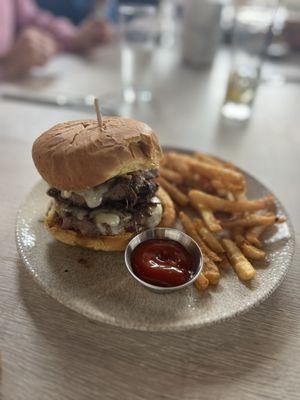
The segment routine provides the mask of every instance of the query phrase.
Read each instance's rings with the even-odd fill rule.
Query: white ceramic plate
[[[290,221],[281,225],[268,228],[264,234],[265,246],[268,253],[268,267],[257,265],[257,276],[249,285],[240,282],[233,271],[223,272],[218,288],[212,288],[201,294],[193,286],[181,291],[163,295],[150,292],[133,280],[126,269],[123,258],[123,253],[102,253],[68,246],[54,240],[45,230],[41,221],[50,201],[46,193],[47,185],[40,181],[31,191],[18,213],[16,225],[16,237],[19,253],[27,269],[48,294],[66,306],[92,319],[125,328],[152,331],[168,331],[188,329],[194,327],[199,327],[232,317],[250,309],[264,300],[279,286],[291,263],[294,250],[294,234]],[[269,190],[250,175],[246,174],[249,198],[260,197],[270,194]],[[276,204],[278,214],[287,214],[277,199]]]

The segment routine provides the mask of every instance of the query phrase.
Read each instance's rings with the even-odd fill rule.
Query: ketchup
[[[148,283],[156,286],[167,287],[172,287],[181,285],[192,279],[196,271],[195,261],[190,253],[179,243],[173,240],[157,239],[150,239],[138,245],[133,251],[131,257],[131,262],[133,271],[139,278]]]

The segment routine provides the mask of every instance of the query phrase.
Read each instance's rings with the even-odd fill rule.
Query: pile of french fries
[[[233,268],[238,277],[242,281],[249,281],[255,277],[256,271],[252,261],[264,261],[266,256],[260,236],[267,227],[273,224],[285,222],[286,218],[277,216],[274,212],[274,201],[272,195],[253,200],[248,200],[246,195],[247,191],[245,177],[233,164],[224,162],[214,157],[201,153],[190,155],[171,152],[165,154],[160,167],[160,174],[157,181],[169,194],[175,204],[176,211],[184,231],[194,239],[201,248],[204,259],[203,271],[195,283],[197,288],[201,291],[207,289],[209,285],[218,285],[220,278],[220,270]]]

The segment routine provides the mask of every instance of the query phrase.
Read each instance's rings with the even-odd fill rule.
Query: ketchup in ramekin
[[[131,261],[132,269],[136,276],[142,280],[152,285],[164,287],[174,287],[182,285],[190,281],[195,275],[197,271],[197,263],[195,259],[184,246],[174,240],[162,239],[150,239],[141,243],[133,249],[131,256]]]

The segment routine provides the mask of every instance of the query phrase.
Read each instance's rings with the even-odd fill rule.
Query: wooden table
[[[22,266],[15,247],[14,226],[16,212],[26,193],[38,178],[32,164],[30,152],[33,139],[41,132],[56,122],[90,116],[83,112],[2,101],[0,105],[1,130],[0,155],[1,233],[0,256],[0,346],[2,361],[2,391],[4,400],[97,399],[145,400],[152,399],[192,400],[201,399],[298,399],[300,391],[300,323],[299,316],[300,252],[298,246],[293,265],[281,287],[263,304],[239,318],[214,326],[182,333],[146,333],[124,330],[93,322],[67,309],[48,296],[34,282]],[[192,70],[182,65],[177,55],[162,49],[157,56],[154,90],[155,100],[151,111],[137,110],[156,130],[163,144],[208,151],[230,160],[253,174],[273,190],[286,206],[294,224],[297,240],[300,240],[299,188],[300,124],[300,86],[289,84],[282,86],[262,85],[259,90],[253,117],[247,126],[230,126],[219,121],[219,110],[223,95],[228,65],[226,53],[220,52],[212,69],[207,71]],[[72,56],[61,56],[35,78],[16,85],[42,91],[63,91],[77,93],[101,93],[118,89],[119,84],[117,52],[107,48],[85,60]],[[286,65],[278,69],[286,71],[294,67]]]

